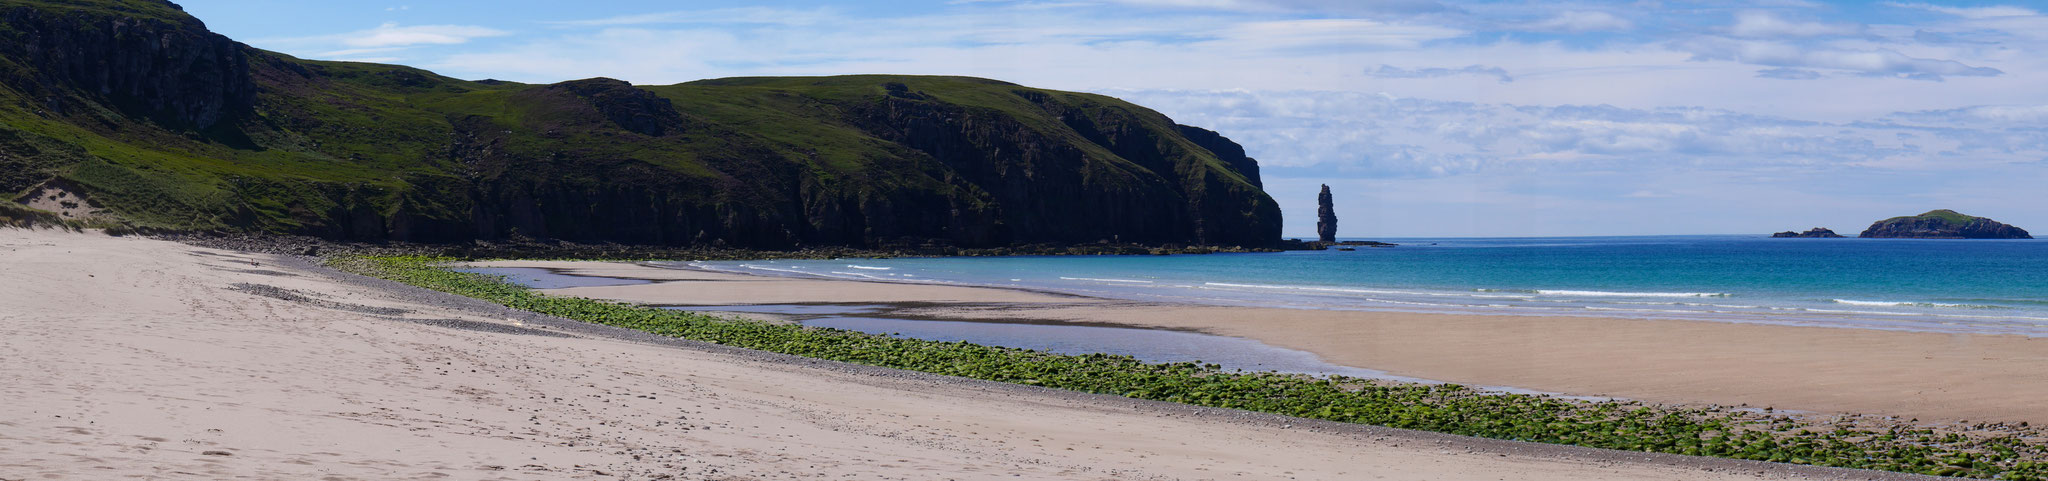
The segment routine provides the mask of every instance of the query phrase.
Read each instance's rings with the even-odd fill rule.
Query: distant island
[[[1860,238],[1911,238],[1934,239],[2032,239],[2031,235],[2024,229],[1994,221],[1987,218],[1966,215],[1950,210],[1943,209],[1931,211],[1917,216],[1891,218],[1876,222],[1860,234]]]
[[[1842,238],[1846,236],[1840,235],[1828,228],[1817,227],[1804,232],[1787,231],[1775,233],[1770,237],[1777,238]]]

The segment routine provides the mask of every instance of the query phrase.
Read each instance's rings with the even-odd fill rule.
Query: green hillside
[[[304,60],[251,48],[216,35],[168,2],[137,0],[73,2],[0,0],[0,192],[66,192],[88,200],[101,220],[165,229],[293,233],[362,240],[456,241],[516,236],[654,244],[704,243],[773,248],[812,245],[878,246],[933,242],[972,246],[1100,241],[1264,246],[1278,239],[1279,208],[1258,186],[1256,163],[1226,139],[1111,97],[1029,88],[999,81],[961,77],[865,76],[718,79],[664,86],[635,86],[602,77],[547,85],[459,80],[404,66]]]
[[[1959,225],[1967,224],[1980,218],[1959,213],[1955,211],[1946,209],[1938,209],[1915,216],[1903,216],[1890,218],[1879,222],[1935,221]]]

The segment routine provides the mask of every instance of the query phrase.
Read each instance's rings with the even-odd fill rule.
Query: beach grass
[[[1456,385],[1393,383],[1337,376],[1322,378],[1291,374],[1226,371],[1215,365],[1192,363],[1147,364],[1132,357],[1102,354],[1068,355],[1021,349],[899,338],[845,330],[734,319],[614,302],[540,294],[496,276],[456,272],[443,267],[456,259],[427,257],[350,257],[332,258],[330,265],[343,270],[488,301],[527,311],[692,340],[814,358],[1077,391],[1344,422],[1481,437],[1601,448],[1988,479],[2048,481],[2048,451],[2037,430],[1998,423],[1939,429],[1857,417],[1805,418],[1789,414],[1710,407],[1649,405],[1631,401],[1584,401],[1537,395],[1490,393]]]
[[[73,231],[78,231],[84,228],[85,224],[77,220],[65,219],[58,214],[31,208],[9,202],[0,202],[0,227],[31,228],[55,228]]]

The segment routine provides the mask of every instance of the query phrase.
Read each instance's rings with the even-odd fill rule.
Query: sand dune
[[[0,479],[416,479],[1565,479],[1905,478],[1891,475],[1485,441],[1134,401],[806,360],[672,341],[508,311],[476,302],[335,274],[296,261],[140,239],[0,229],[0,416]]]

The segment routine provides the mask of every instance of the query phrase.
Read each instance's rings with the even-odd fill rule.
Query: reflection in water
[[[976,344],[1019,348],[1078,355],[1097,353],[1131,356],[1146,362],[1160,363],[1197,361],[1221,365],[1226,369],[1343,376],[1410,381],[1420,380],[1393,376],[1380,371],[1328,364],[1312,353],[1267,345],[1254,340],[1189,332],[1113,327],[891,319],[859,317],[828,317],[803,321],[804,325],[845,329],[877,334],[946,342],[963,341]]]
[[[763,304],[759,305],[694,306],[663,306],[667,309],[698,312],[732,312],[785,315],[792,316],[825,316],[863,314],[871,314],[892,307],[887,305],[867,304]]]
[[[463,272],[505,276],[508,282],[534,289],[551,289],[577,287],[595,287],[642,284],[652,283],[652,280],[590,276],[569,275],[542,268],[492,267],[467,267],[451,269],[458,272]]]

